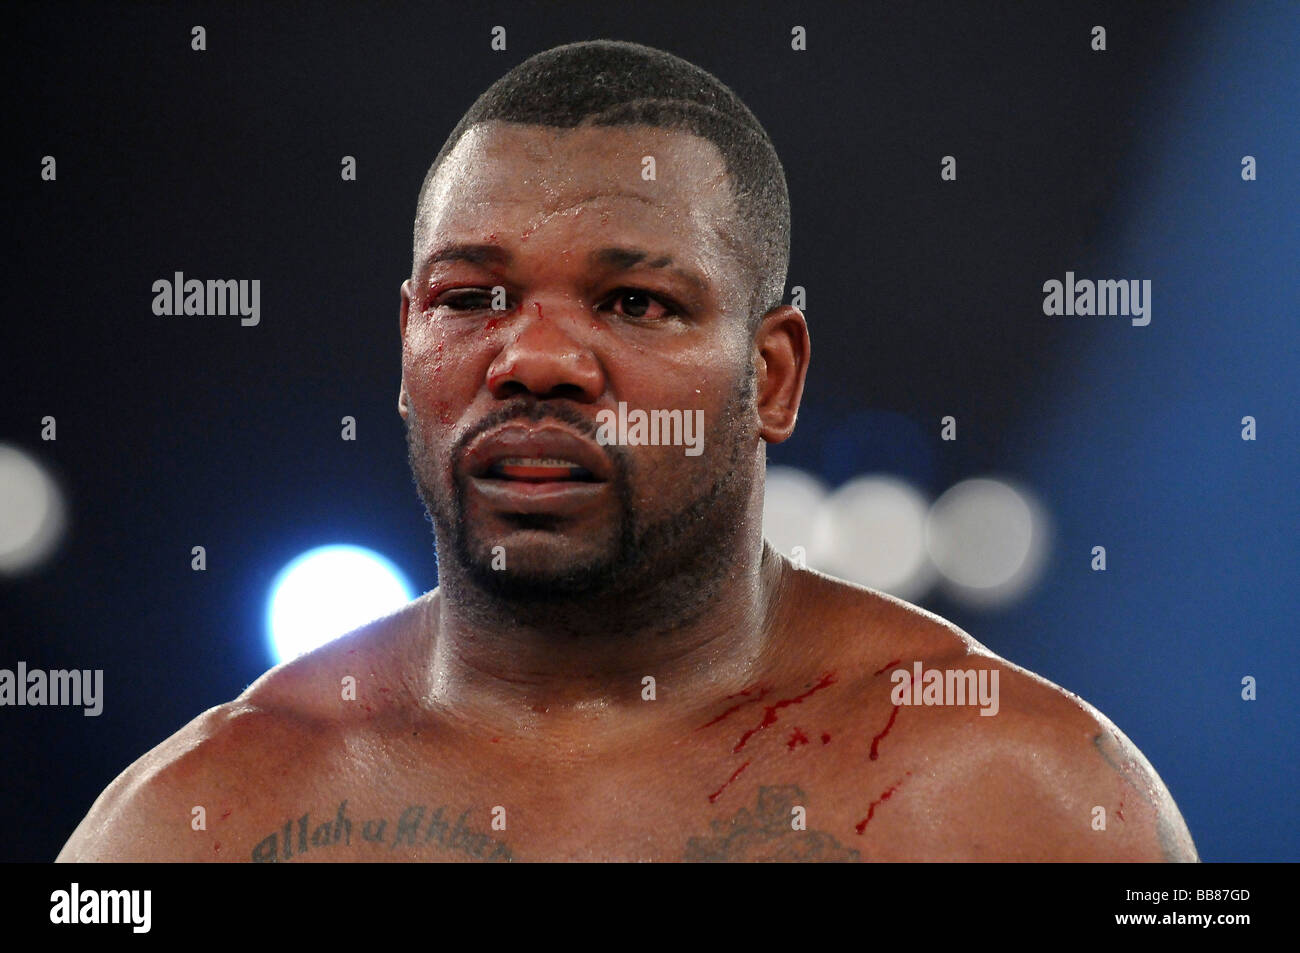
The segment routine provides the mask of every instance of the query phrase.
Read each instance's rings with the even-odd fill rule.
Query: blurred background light
[[[916,599],[932,585],[935,575],[926,553],[925,532],[928,501],[913,485],[892,476],[874,475],[855,477],[827,497],[819,509],[811,529],[808,559],[809,567],[906,599]]]
[[[792,556],[795,547],[802,546],[806,552],[812,541],[811,531],[818,509],[828,494],[828,488],[822,480],[798,468],[783,466],[772,466],[767,468],[763,515],[763,534],[776,549],[787,556]]]
[[[37,460],[24,450],[10,445],[0,444],[0,573],[18,575],[36,568],[52,554],[63,536],[66,510],[61,491],[53,478]]]
[[[404,575],[391,561],[371,550],[351,545],[329,545],[310,550],[293,559],[278,575],[272,585],[268,611],[268,624],[272,654],[277,664],[299,656],[365,623],[394,611],[414,598],[412,587]]]
[[[763,520],[763,533],[776,549],[793,558],[804,555],[808,567],[909,600],[922,599],[938,582],[946,596],[971,609],[1000,609],[1014,604],[1031,592],[1041,576],[1051,544],[1051,521],[1045,507],[1034,493],[1013,479],[989,475],[958,482],[930,505],[922,492],[901,476],[881,474],[855,476],[832,493],[820,477],[794,467],[772,466],[768,468]]]
[[[1026,489],[1003,479],[985,477],[964,480],[948,490],[931,507],[926,524],[926,543],[931,561],[941,575],[950,595],[972,607],[990,608],[1008,605],[1018,600],[1037,580],[1047,549],[1048,522],[1044,509]]]

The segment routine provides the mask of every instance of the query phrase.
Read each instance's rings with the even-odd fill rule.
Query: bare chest
[[[672,735],[606,749],[580,745],[545,747],[503,738],[444,744],[429,740],[390,738],[321,752],[321,758],[259,808],[241,843],[244,859],[256,861],[363,862],[408,861],[467,862],[548,861],[848,861],[890,858],[901,829],[915,820],[904,804],[921,800],[925,785],[896,749],[889,706],[872,703],[849,710],[814,698],[796,691],[735,698]]]

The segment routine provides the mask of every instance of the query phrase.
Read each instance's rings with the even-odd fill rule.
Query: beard
[[[511,421],[559,421],[595,443],[596,423],[569,405],[520,396],[500,406],[459,438],[447,456],[454,472],[450,494],[438,478],[440,466],[429,455],[417,411],[408,405],[407,428],[408,456],[416,486],[434,528],[441,583],[454,598],[508,605],[523,613],[604,604],[612,617],[636,606],[663,619],[692,616],[713,596],[714,584],[728,572],[733,560],[728,556],[745,527],[745,516],[754,481],[753,435],[745,425],[754,398],[755,376],[751,365],[713,427],[706,434],[706,444],[714,449],[708,474],[691,482],[692,490],[666,511],[648,515],[635,507],[637,476],[634,460],[623,446],[603,446],[611,462],[614,511],[606,542],[585,559],[540,560],[527,567],[492,568],[494,540],[480,538],[467,516],[468,477],[457,474],[453,465],[466,445],[481,433]],[[518,515],[518,527],[546,531],[561,522],[548,514]]]

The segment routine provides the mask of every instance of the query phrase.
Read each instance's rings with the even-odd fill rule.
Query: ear
[[[403,341],[405,340],[411,301],[411,279],[408,278],[402,282],[400,289],[399,332]]]
[[[402,282],[400,290],[399,323],[399,334],[404,346],[406,336],[411,299],[410,292],[410,278]],[[403,375],[399,388],[398,405],[398,413],[405,421],[409,412],[409,404]]]
[[[802,396],[810,355],[810,340],[804,316],[798,309],[788,305],[782,305],[767,313],[761,320],[754,339],[754,356],[757,372],[756,395],[761,437],[772,444],[784,442],[793,432]]]

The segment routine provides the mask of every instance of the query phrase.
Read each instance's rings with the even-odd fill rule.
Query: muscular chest
[[[263,861],[604,861],[863,860],[882,855],[881,839],[888,836],[884,809],[894,796],[888,763],[876,771],[884,740],[870,726],[889,717],[884,710],[859,717],[826,705],[778,704],[798,692],[737,698],[675,733],[609,749],[521,744],[510,739],[447,743],[432,739],[377,739],[340,746],[328,767],[262,815],[262,827],[247,845],[248,859]],[[880,792],[861,781],[878,773]]]

